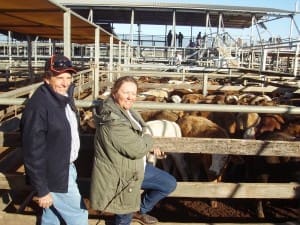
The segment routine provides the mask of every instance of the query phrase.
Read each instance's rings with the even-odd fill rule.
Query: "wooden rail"
[[[285,156],[300,157],[300,142],[272,141],[245,140],[233,139],[190,138],[154,138],[155,144],[159,146],[166,152],[211,153],[226,154],[268,156]],[[229,183],[199,182],[178,182],[176,190],[169,197],[191,198],[238,199],[300,199],[300,183]],[[28,192],[32,196],[31,187],[26,184],[25,180],[25,176],[23,172],[7,172],[11,168],[22,167],[20,133],[16,132],[8,133],[0,132],[0,147],[8,146],[9,147],[16,148],[0,160],[0,170],[2,164],[5,168],[4,172],[0,173],[0,191],[2,191],[2,198],[6,192],[8,196],[11,191],[16,192]],[[35,214],[28,215],[5,212],[4,210],[10,202],[5,203],[0,201],[0,223],[8,225],[22,224],[31,225],[36,225],[37,219]],[[78,170],[80,175],[80,165],[87,167],[86,161],[92,162],[93,158],[93,135],[81,135],[81,150],[77,161],[79,165]],[[78,182],[80,191],[84,197],[89,198],[90,182],[90,177],[79,176]],[[235,225],[238,223],[203,223],[171,222],[161,223],[161,222],[156,225],[169,225],[173,224],[180,225]],[[89,225],[103,225],[107,223],[103,218],[90,214]],[[299,225],[299,221],[290,221],[285,223],[258,223],[261,225]],[[19,208],[21,213],[31,199],[26,198]],[[242,223],[246,225],[257,225],[257,223]],[[132,225],[139,224],[133,222]]]
[[[155,145],[160,146],[164,152],[193,153],[225,154],[240,155],[275,156],[281,156],[300,157],[300,142],[274,141],[243,140],[235,139],[222,139],[200,138],[155,138]],[[247,183],[222,183],[198,182],[179,182],[176,191],[170,196],[177,197],[213,198],[264,198],[285,199],[300,198],[300,183],[267,184]],[[13,153],[9,155],[8,159],[2,159],[1,164],[9,165],[14,167],[12,160],[13,158],[20,159],[20,135],[18,132],[12,133],[6,133],[0,132],[0,147],[7,146],[18,148]],[[5,174],[0,175],[0,189],[28,189],[25,184],[23,175]],[[79,157],[90,157],[88,160],[92,162],[93,144],[93,135],[81,135],[81,149]],[[89,178],[79,178],[80,184],[83,188],[83,192],[87,194],[89,189]]]
[[[186,137],[176,138],[162,138],[154,137],[154,144],[160,147],[164,152],[193,153],[224,154],[241,155],[273,156],[281,156],[300,157],[300,142],[277,141],[267,140],[257,140],[235,139],[225,139],[203,138],[190,138]],[[20,132],[0,132],[0,147],[21,147]],[[80,136],[81,141],[82,151],[93,151],[93,135],[84,134]]]
[[[220,198],[251,199],[255,198],[260,199],[289,199],[300,198],[299,194],[300,184],[298,183],[226,183],[204,182],[178,182],[178,185],[176,189],[169,197],[194,198]],[[27,185],[25,181],[25,175],[21,174],[6,174],[0,173],[0,189],[20,191],[31,190],[30,186]],[[88,198],[89,194],[90,178],[78,178],[78,184],[80,189],[83,196]]]

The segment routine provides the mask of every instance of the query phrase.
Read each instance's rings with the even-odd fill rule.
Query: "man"
[[[63,221],[68,225],[88,225],[88,212],[84,204],[76,183],[77,173],[73,162],[77,159],[78,153],[80,146],[78,128],[78,124],[73,96],[74,85],[72,83],[72,74],[77,72],[72,66],[71,62],[67,57],[60,55],[54,55],[45,63],[45,71],[44,84],[37,89],[27,103],[22,116],[21,122],[22,144],[25,171],[30,183],[36,192],[38,205],[43,208],[43,212],[41,222],[42,225],[59,225]]]
[[[167,36],[167,43],[168,47],[171,47],[172,41],[172,32],[170,29]]]
[[[182,42],[184,37],[182,33],[180,32],[179,31],[178,38],[178,46],[181,47],[182,47]]]

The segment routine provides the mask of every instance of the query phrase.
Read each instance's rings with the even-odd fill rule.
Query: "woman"
[[[129,75],[118,79],[113,86],[110,97],[105,100],[98,116],[98,121],[95,137],[95,148],[94,163],[91,181],[91,204],[92,208],[97,210],[115,213],[115,225],[129,225],[132,219],[140,222],[143,224],[152,224],[157,222],[157,219],[147,214],[155,205],[159,201],[170,194],[176,187],[176,181],[174,177],[150,164],[146,163],[146,154],[150,151],[159,156],[163,154],[158,147],[153,147],[153,140],[150,134],[145,133],[146,125],[138,113],[131,109],[136,99],[137,91],[137,81]],[[141,187],[144,190],[141,202],[140,191]]]

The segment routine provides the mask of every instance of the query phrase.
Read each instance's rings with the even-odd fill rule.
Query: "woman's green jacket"
[[[104,101],[96,120],[97,126],[94,142],[95,151],[94,156],[94,161],[91,179],[91,188],[90,193],[91,207],[96,210],[104,211],[119,214],[124,214],[138,211],[140,206],[140,190],[144,175],[144,171],[145,155],[152,149],[153,141],[151,136],[143,133],[139,126],[129,118],[128,112],[115,103],[111,96]],[[147,126],[138,113],[130,109],[131,115],[139,122],[143,129]]]

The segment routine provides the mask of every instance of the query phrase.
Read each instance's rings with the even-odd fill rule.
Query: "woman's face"
[[[123,109],[127,110],[131,108],[133,104],[136,100],[137,92],[137,87],[135,83],[129,82],[124,82],[120,87],[119,89],[113,96],[117,104],[119,104]]]

